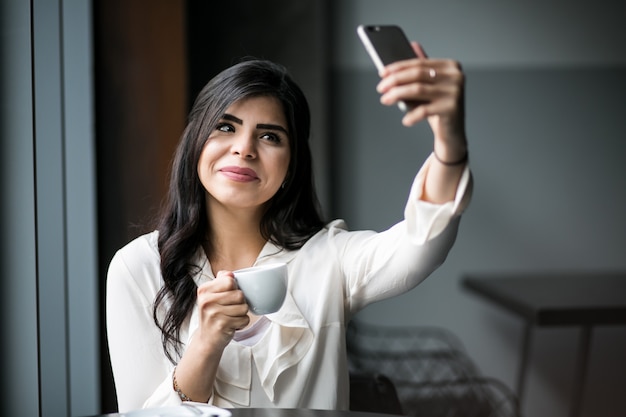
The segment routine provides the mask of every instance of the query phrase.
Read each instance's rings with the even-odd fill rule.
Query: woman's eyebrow
[[[243,120],[236,117],[230,114],[226,113],[225,113],[222,118],[222,119],[231,121],[238,124],[243,125]]]
[[[275,130],[283,132],[288,135],[288,131],[283,126],[274,124],[266,124],[263,123],[255,125],[257,129],[266,129]],[[243,126],[243,120],[231,114],[225,113],[222,118],[222,119],[230,121]]]
[[[288,131],[283,127],[279,125],[271,124],[257,124],[256,128],[257,127],[259,129],[264,129],[275,130],[283,132],[288,135]]]

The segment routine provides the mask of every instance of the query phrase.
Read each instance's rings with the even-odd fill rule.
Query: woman
[[[107,322],[109,346],[120,411],[173,404],[191,400],[226,407],[259,407],[347,409],[349,400],[344,328],[351,316],[369,303],[404,293],[425,279],[445,258],[454,241],[461,212],[469,201],[471,184],[463,117],[463,74],[455,61],[427,59],[418,44],[413,45],[421,58],[395,63],[382,71],[379,89],[382,104],[391,105],[401,100],[421,103],[406,113],[402,123],[409,126],[427,118],[434,133],[434,151],[416,176],[402,222],[383,232],[349,231],[341,220],[323,223],[314,190],[308,137],[310,120],[306,98],[281,66],[265,61],[246,61],[229,68],[210,81],[197,98],[174,159],[168,199],[157,231],[140,237],[119,250],[110,263],[107,286]],[[287,262],[289,278],[287,298],[278,312],[261,317],[252,315],[234,281],[232,270],[275,262]]]

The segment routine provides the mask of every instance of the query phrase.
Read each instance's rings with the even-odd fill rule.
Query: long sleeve
[[[443,263],[455,241],[461,214],[470,202],[472,188],[472,180],[469,168],[465,169],[458,185],[455,200],[442,204],[433,204],[421,200],[425,174],[432,157],[426,162],[414,180],[405,209],[405,220],[382,232],[365,231],[346,233],[330,233],[335,236],[333,240],[345,280],[346,302],[348,311],[353,314],[368,304],[401,294],[415,287]]]
[[[155,405],[171,405],[180,404],[180,400],[172,388],[172,374],[173,366],[166,358],[163,352],[160,332],[154,322],[152,312],[154,297],[160,284],[160,275],[158,257],[149,243],[150,238],[156,238],[155,233],[135,240],[116,254],[110,263],[107,280],[107,294],[106,309],[108,341],[111,361],[116,387],[119,412]]]
[[[470,170],[468,166],[465,167],[459,182],[454,200],[443,204],[434,204],[426,202],[421,199],[423,192],[425,176],[434,157],[432,153],[422,167],[413,182],[407,203],[405,207],[404,215],[407,225],[407,232],[414,243],[421,244],[441,233],[451,222],[454,218],[459,216],[468,206],[471,198],[473,187],[473,182]]]

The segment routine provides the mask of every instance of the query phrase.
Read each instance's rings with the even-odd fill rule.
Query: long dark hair
[[[265,60],[246,60],[225,70],[212,79],[200,92],[189,115],[188,122],[174,156],[168,193],[158,225],[159,236],[158,241],[161,260],[161,271],[164,283],[157,295],[153,309],[154,321],[161,331],[163,348],[168,359],[174,363],[181,354],[180,328],[195,304],[197,287],[192,278],[202,266],[192,264],[195,253],[209,234],[205,200],[205,191],[198,177],[197,168],[201,152],[209,136],[229,106],[244,98],[258,96],[274,96],[281,102],[288,124],[291,155],[286,181],[283,187],[273,196],[261,221],[261,232],[264,238],[287,250],[300,249],[307,240],[324,226],[314,186],[310,148],[308,143],[310,127],[310,114],[307,101],[302,91],[291,78],[283,66]]]

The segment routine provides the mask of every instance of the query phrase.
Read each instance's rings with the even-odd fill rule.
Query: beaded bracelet
[[[434,156],[437,161],[446,166],[455,166],[463,164],[467,162],[468,160],[468,152],[466,151],[463,157],[457,161],[450,162],[444,161],[438,157],[438,155],[433,151]]]
[[[176,378],[176,368],[175,366],[173,373],[173,389],[175,390],[179,397],[183,402],[188,401],[193,401],[193,400],[183,393],[178,385]]]

